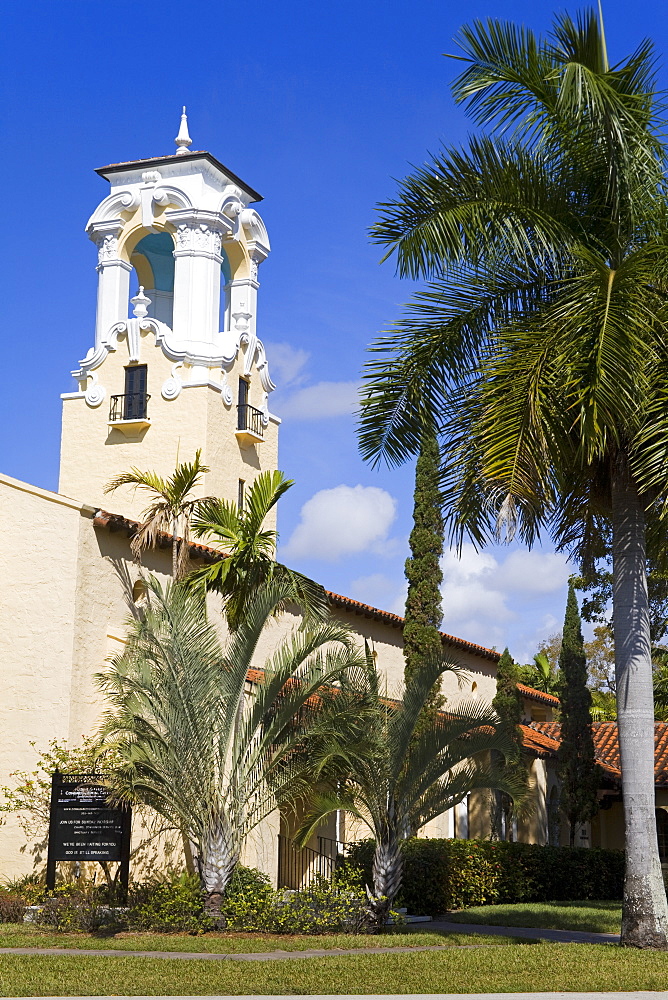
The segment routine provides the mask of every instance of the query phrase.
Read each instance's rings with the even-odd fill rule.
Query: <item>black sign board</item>
[[[98,773],[67,775],[56,771],[52,778],[52,783],[47,866],[47,886],[54,889],[56,862],[64,861],[121,862],[120,881],[128,888],[131,821],[131,808],[111,807],[108,801],[109,790],[103,785],[104,775]]]

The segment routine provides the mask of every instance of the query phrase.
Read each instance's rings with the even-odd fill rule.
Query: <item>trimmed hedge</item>
[[[437,915],[449,910],[494,903],[538,902],[552,900],[621,899],[623,891],[624,851],[543,846],[532,844],[472,840],[422,839],[413,838],[403,844],[404,869],[403,884],[396,905],[407,907],[409,913]],[[371,866],[374,844],[370,839],[352,845],[345,862],[362,869],[366,883],[371,885]]]

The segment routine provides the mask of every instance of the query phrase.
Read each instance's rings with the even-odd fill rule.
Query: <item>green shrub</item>
[[[264,875],[254,884],[230,886],[223,902],[222,911],[228,927],[234,930],[257,931],[291,934],[318,934],[332,932],[361,932],[367,929],[369,921],[366,905],[366,898],[358,871],[348,868],[345,874],[332,880],[318,879],[309,887],[298,890],[273,890]]]
[[[0,923],[16,923],[22,921],[26,910],[26,902],[19,894],[12,892],[0,889]]]
[[[4,880],[0,883],[0,891],[4,891],[12,895],[17,895],[21,897],[27,906],[40,903],[47,893],[45,881],[34,872],[29,874],[12,879]]]
[[[193,934],[199,934],[211,929],[211,923],[204,914],[203,901],[198,877],[182,874],[166,880],[155,879],[144,883],[134,883],[130,888],[127,921],[130,929],[159,932],[185,932]]]
[[[96,932],[103,929],[110,930],[120,930],[126,927],[124,911],[109,906],[106,897],[106,887],[83,882],[75,884],[63,884],[43,897],[35,919],[36,923],[64,932],[82,931],[89,932]]]
[[[410,913],[437,915],[451,909],[502,902],[537,902],[550,900],[617,899],[623,897],[624,855],[621,851],[544,846],[518,843],[413,838],[403,845],[404,870],[403,883],[397,902],[397,906],[406,906]],[[365,882],[371,886],[371,866],[374,844],[368,840],[352,845],[345,864],[360,867]]]

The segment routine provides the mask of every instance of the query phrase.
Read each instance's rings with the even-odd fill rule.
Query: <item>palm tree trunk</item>
[[[613,605],[618,721],[625,828],[626,865],[621,940],[622,945],[644,948],[668,949],[668,910],[658,851],[655,815],[654,742],[654,715],[648,599],[647,595],[644,510],[626,458],[624,454],[614,462],[612,472],[613,560]]]
[[[367,886],[367,894],[369,902],[369,910],[376,930],[380,931],[387,921],[391,907],[400,888],[403,874],[403,861],[401,856],[398,838],[395,833],[389,832],[383,837],[377,839],[372,866],[372,874],[374,891],[372,895]]]
[[[204,910],[218,930],[226,925],[221,911],[224,894],[239,860],[239,848],[229,824],[223,816],[219,821],[211,827],[207,840],[202,846],[202,852],[197,861],[204,902]]]

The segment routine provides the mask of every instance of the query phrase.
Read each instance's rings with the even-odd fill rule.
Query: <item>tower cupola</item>
[[[208,489],[236,500],[240,483],[250,471],[275,466],[277,419],[270,416],[268,398],[273,388],[264,347],[256,332],[258,269],[271,250],[266,228],[255,206],[262,196],[207,151],[190,151],[191,139],[184,107],[174,154],[108,165],[96,171],[111,187],[88,221],[85,231],[97,247],[97,302],[94,343],[73,374],[79,390],[64,395],[60,491],[96,503],[102,500],[104,483],[129,466],[172,471],[176,460],[190,460],[199,447],[210,469]],[[81,443],[85,442],[95,466],[82,470]],[[124,507],[136,514],[137,503],[126,496]],[[220,450],[225,427],[231,432],[227,448]],[[235,481],[229,472],[240,464],[241,473]]]

